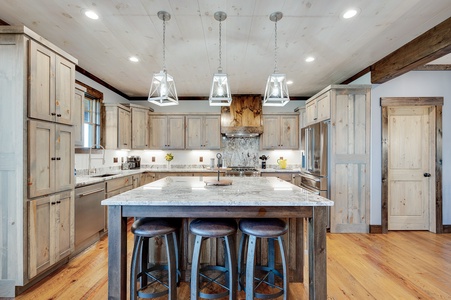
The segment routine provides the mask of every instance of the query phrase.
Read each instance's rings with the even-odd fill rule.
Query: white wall
[[[129,103],[129,101],[125,98],[114,92],[110,90],[96,82],[82,74],[76,71],[75,76],[76,80],[77,80],[84,83],[93,88],[103,93],[104,101],[104,103]]]
[[[451,101],[451,72],[447,71],[413,71],[380,85],[373,85],[371,97],[371,116],[372,120],[371,135],[371,209],[370,225],[381,225],[381,114],[380,97],[407,97],[411,96],[416,97],[427,96],[436,97],[443,97],[444,101],[442,121],[443,133],[443,163],[442,167],[443,173],[442,183],[443,191],[443,220],[444,224],[451,224],[451,106],[448,101]],[[363,80],[368,82],[369,73]]]

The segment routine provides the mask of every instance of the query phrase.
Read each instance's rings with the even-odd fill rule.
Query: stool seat
[[[204,237],[214,238],[228,236],[235,234],[237,230],[237,225],[235,220],[231,219],[196,219],[190,223],[190,230],[193,234]]]
[[[150,238],[156,236],[165,235],[176,231],[180,227],[179,220],[164,219],[150,218],[144,217],[146,218],[141,218],[137,220],[132,224],[131,231],[134,235],[139,236],[146,237]]]
[[[266,238],[273,237],[277,237],[283,235],[288,231],[288,227],[287,223],[280,219],[264,218],[259,218],[257,219],[242,219],[239,226],[241,231],[246,234],[249,235]]]

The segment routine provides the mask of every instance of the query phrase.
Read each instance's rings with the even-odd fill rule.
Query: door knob
[[[424,173],[424,175],[423,173],[424,177],[431,177],[431,174],[429,173]]]

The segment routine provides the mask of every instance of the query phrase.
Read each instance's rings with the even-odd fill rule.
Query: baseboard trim
[[[382,234],[382,225],[370,225],[369,228],[369,233],[374,234]]]
[[[443,233],[451,233],[451,225],[443,225]]]

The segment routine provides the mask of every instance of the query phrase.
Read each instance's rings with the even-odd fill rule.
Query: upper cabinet
[[[150,149],[157,149],[161,150],[172,149],[185,149],[185,119],[184,115],[174,115],[176,114],[166,115],[150,114]]]
[[[130,109],[131,123],[131,149],[149,149],[149,113],[150,109],[146,107],[131,104],[127,105]]]
[[[215,150],[220,149],[220,115],[186,115],[186,149],[195,150]]]
[[[102,127],[101,144],[107,149],[131,149],[131,122],[130,109],[124,105],[118,104],[103,104],[102,109],[101,115],[102,119]]]
[[[269,114],[267,115],[263,115],[263,124],[264,130],[260,140],[261,150],[287,149],[299,149],[299,114]]]
[[[330,91],[327,91],[313,98],[309,99],[306,103],[306,118],[305,125],[310,125],[322,121],[330,119],[331,104],[330,103]]]
[[[75,84],[74,107],[74,135],[75,147],[81,147],[84,145],[83,140],[84,134],[83,136],[84,113],[84,104],[85,94],[87,89],[81,85]]]
[[[75,78],[75,64],[68,60],[60,56],[50,49],[30,39],[29,56],[30,54],[29,67],[30,74],[29,79],[29,105],[28,116],[32,118],[61,123],[70,125],[74,124],[74,100]]]

